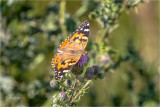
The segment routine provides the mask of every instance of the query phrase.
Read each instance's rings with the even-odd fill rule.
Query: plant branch
[[[72,99],[73,93],[74,95],[75,88],[77,85],[78,80],[78,76],[76,76],[75,81],[75,82],[72,88],[73,92],[69,98],[69,101],[73,100]]]
[[[86,81],[86,83],[80,90],[70,103],[72,104],[80,95],[83,91],[82,90],[86,88],[89,84],[91,81],[90,79],[87,83]]]
[[[77,85],[78,77],[79,76],[76,76],[74,86],[73,84],[72,90],[74,90]]]

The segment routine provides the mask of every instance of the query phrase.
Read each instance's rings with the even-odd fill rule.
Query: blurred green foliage
[[[152,62],[146,62],[147,55],[142,55],[139,40],[141,39],[140,35],[146,35],[142,33],[141,34],[139,29],[136,29],[138,22],[135,18],[138,15],[131,15],[136,12],[132,12],[128,15],[124,13],[134,8],[144,0],[101,0],[103,1],[95,0],[77,0],[79,1],[70,0],[39,1],[27,0],[21,1],[13,0],[7,1],[0,1],[1,5],[0,18],[1,23],[0,27],[1,47],[1,63],[0,61],[1,73],[0,77],[1,79],[0,85],[1,93],[0,105],[5,106],[16,106],[20,105],[25,106],[43,106],[41,105],[49,106],[52,99],[53,93],[59,92],[59,88],[50,88],[50,82],[53,77],[54,72],[50,64],[52,57],[56,53],[56,49],[61,42],[75,30],[77,26],[85,20],[90,21],[90,32],[89,41],[86,49],[89,54],[89,65],[99,65],[102,72],[105,72],[105,76],[104,80],[94,81],[88,93],[84,96],[80,102],[79,106],[96,106],[94,105],[103,106],[146,106],[151,107],[158,106],[160,101],[159,92],[159,77],[157,57],[152,55],[152,50],[158,53],[158,46],[154,45],[149,48],[149,56],[154,56],[150,58],[152,59],[156,58],[156,61]],[[156,35],[151,38],[158,38],[158,36]],[[156,17],[155,12],[152,17]],[[157,26],[152,27],[157,30]],[[146,27],[143,24],[141,28]],[[139,35],[136,38],[135,35]],[[155,4],[150,3],[154,6]]]

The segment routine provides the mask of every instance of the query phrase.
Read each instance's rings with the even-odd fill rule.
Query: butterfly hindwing
[[[72,58],[66,59],[57,63],[55,66],[55,79],[57,80],[63,77],[64,77],[64,76],[67,72],[71,70],[72,67],[76,64],[79,59],[80,59],[81,55],[77,56]]]
[[[74,55],[70,55],[62,53],[57,53],[52,59],[51,64],[53,68],[54,68],[57,63],[66,59],[72,58],[75,57]]]

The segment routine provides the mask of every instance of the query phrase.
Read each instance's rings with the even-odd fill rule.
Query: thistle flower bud
[[[99,79],[103,79],[104,77],[104,73],[99,73],[98,76]]]
[[[99,67],[97,66],[92,66],[92,68],[94,71],[94,75],[98,74],[99,72]]]
[[[67,100],[67,94],[64,92],[60,92],[59,95],[60,101],[64,101]]]
[[[58,81],[56,80],[51,80],[50,82],[50,86],[54,88],[55,87],[58,85]]]
[[[82,56],[77,63],[79,66],[83,66],[81,65],[86,64],[88,63],[88,57],[86,56]]]
[[[88,60],[88,57],[86,56],[82,56],[77,63],[72,69],[72,73],[75,75],[79,75],[83,73],[83,68],[84,70],[83,65],[83,64],[87,64]]]
[[[77,63],[72,69],[72,73],[75,75],[79,75],[83,73],[83,68],[84,70],[83,66],[79,66]]]
[[[90,67],[88,67],[84,76],[87,80],[91,80],[94,76],[94,70]]]

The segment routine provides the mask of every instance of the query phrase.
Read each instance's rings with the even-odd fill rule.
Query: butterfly
[[[75,32],[72,33],[69,37],[65,39],[58,48],[57,50],[58,52],[52,59],[51,64],[55,71],[54,76],[55,80],[58,80],[64,77],[67,72],[71,70],[74,65],[78,62],[81,57],[88,54],[86,50],[85,52],[85,48],[86,46],[88,41],[89,31],[89,23],[88,21],[84,21],[78,28]]]

